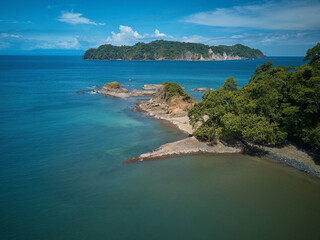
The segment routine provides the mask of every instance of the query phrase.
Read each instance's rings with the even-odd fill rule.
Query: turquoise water
[[[297,171],[258,158],[241,155],[203,155],[187,156],[141,163],[123,164],[123,160],[154,149],[164,143],[181,139],[186,136],[168,125],[133,111],[134,99],[117,99],[89,93],[93,85],[117,80],[129,89],[140,88],[143,84],[167,81],[177,82],[199,100],[202,94],[192,91],[198,87],[218,88],[229,75],[234,76],[241,85],[246,83],[256,67],[268,60],[251,60],[220,62],[112,62],[82,61],[80,57],[56,56],[0,56],[0,239],[319,239],[318,220],[320,209],[320,181]],[[302,63],[301,58],[270,58],[275,64],[297,66]],[[83,89],[87,94],[75,94]]]

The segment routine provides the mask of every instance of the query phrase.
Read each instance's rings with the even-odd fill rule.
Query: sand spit
[[[137,161],[141,161],[158,159],[172,156],[189,154],[200,153],[239,153],[242,151],[242,147],[228,146],[220,142],[214,145],[213,146],[207,143],[198,141],[194,136],[182,140],[170,143],[165,144],[161,146],[153,151],[149,153],[144,153],[137,157],[131,158],[125,161],[125,163]]]

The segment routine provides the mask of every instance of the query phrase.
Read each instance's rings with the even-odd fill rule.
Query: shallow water
[[[241,85],[246,83],[257,66],[268,60],[252,60],[221,62],[112,62],[82,61],[80,57],[42,56],[0,56],[0,213],[1,239],[214,239],[316,239],[320,237],[317,220],[320,212],[320,181],[307,175],[271,162],[243,155],[194,155],[140,163],[122,164],[123,160],[154,149],[164,143],[181,139],[186,136],[174,128],[132,110],[134,99],[124,99],[106,98],[97,94],[75,94],[77,90],[91,91],[93,85],[117,80],[131,89],[140,87],[144,84],[171,81],[180,83],[191,94],[199,100],[202,95],[191,90],[198,87],[218,88],[228,76],[233,75]],[[272,58],[275,64],[297,66],[301,64],[301,58]]]

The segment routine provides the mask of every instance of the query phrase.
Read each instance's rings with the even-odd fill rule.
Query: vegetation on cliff
[[[226,55],[243,58],[263,58],[265,57],[260,50],[250,48],[246,46],[239,44],[232,46],[225,46],[223,45],[211,47],[207,45],[196,43],[190,43],[170,41],[161,40],[157,40],[149,43],[144,43],[140,42],[132,46],[114,46],[110,44],[102,45],[96,49],[90,49],[85,52],[82,58],[84,59],[107,60],[202,60],[200,59],[214,60],[213,54],[218,54],[222,56],[225,52]]]
[[[116,81],[113,82],[105,83],[104,87],[113,88],[119,88],[122,86]]]
[[[224,136],[238,138],[258,143],[277,145],[282,143],[289,138],[293,138],[301,141],[319,150],[320,150],[320,61],[319,57],[320,51],[320,45],[318,44],[313,48],[307,51],[307,56],[303,59],[310,62],[299,67],[294,68],[281,66],[273,67],[271,62],[267,62],[256,69],[248,84],[240,88],[236,88],[237,85],[233,78],[228,78],[221,88],[204,94],[202,101],[196,104],[189,112],[190,123],[196,128],[195,135],[199,138],[208,141],[215,141],[220,136]]]
[[[179,98],[180,96],[184,102],[193,103],[196,101],[187,93],[186,93],[180,85],[176,83],[170,82],[166,82],[166,81],[162,83],[165,86],[164,90],[165,98],[167,102],[170,102],[171,100],[174,96]]]

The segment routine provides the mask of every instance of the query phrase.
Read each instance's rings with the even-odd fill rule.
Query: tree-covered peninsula
[[[189,111],[189,117],[192,125],[196,128],[195,135],[200,139],[208,141],[216,141],[219,136],[223,136],[241,139],[257,143],[270,144],[275,145],[284,143],[288,139],[294,139],[320,150],[320,42],[315,47],[309,49],[304,60],[310,62],[297,68],[281,66],[273,67],[272,63],[268,62],[256,68],[253,76],[249,79],[249,83],[240,88],[237,88],[237,82],[232,77],[228,78],[220,89],[205,93],[201,102],[195,104],[193,108]]]
[[[140,42],[132,46],[114,46],[110,44],[102,45],[96,49],[92,48],[86,51],[82,57],[83,59],[98,60],[184,60],[195,61],[208,60],[206,61],[215,60],[231,60],[251,58],[265,58],[264,54],[260,50],[251,48],[240,44],[229,46],[219,45],[221,46],[210,46],[202,44],[159,40],[148,43],[144,43]]]

